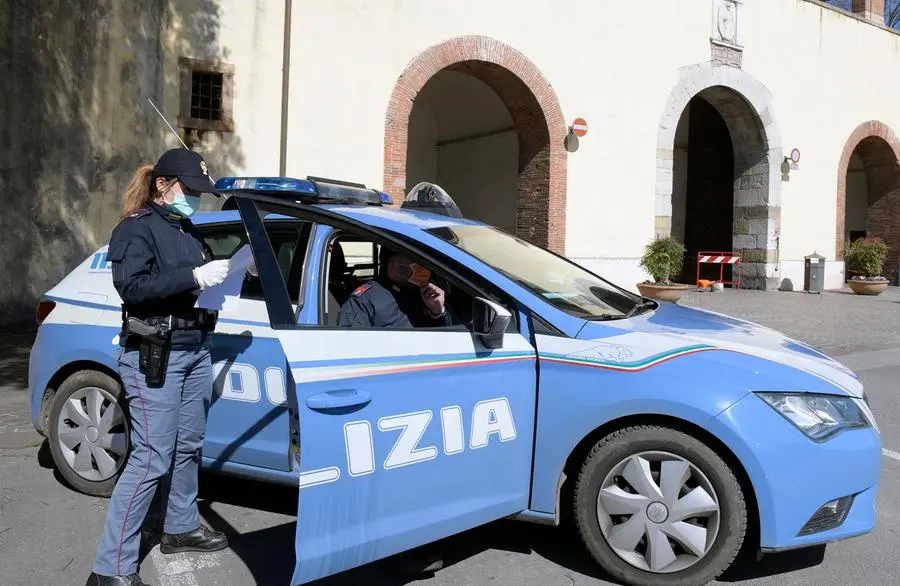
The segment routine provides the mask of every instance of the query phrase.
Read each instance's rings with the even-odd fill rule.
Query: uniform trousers
[[[101,575],[128,575],[138,572],[141,528],[161,480],[169,487],[163,530],[171,534],[193,531],[200,526],[197,504],[198,471],[213,383],[209,335],[203,343],[191,349],[171,349],[164,386],[149,388],[139,370],[139,350],[122,348],[118,363],[129,409],[131,453],[110,499],[105,526],[97,550],[93,571]]]

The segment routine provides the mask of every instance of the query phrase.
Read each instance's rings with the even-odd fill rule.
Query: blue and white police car
[[[205,469],[299,488],[294,584],[332,575],[505,517],[556,526],[562,514],[571,514],[586,549],[607,573],[628,584],[703,584],[729,567],[742,545],[762,552],[802,547],[861,535],[873,530],[881,461],[881,437],[858,378],[842,365],[810,347],[764,327],[715,313],[640,298],[562,257],[482,223],[462,218],[439,187],[420,183],[397,209],[386,194],[354,184],[310,178],[223,178],[216,185],[230,195],[220,211],[195,214],[195,221],[219,259],[249,243],[260,275],[246,278],[237,305],[223,308],[214,338],[214,388],[202,458]],[[31,353],[30,385],[33,426],[47,436],[58,469],[76,489],[92,495],[108,495],[126,458],[129,428],[116,369],[121,312],[103,247],[48,292],[38,309],[39,330]],[[337,315],[345,295],[381,272],[387,251],[397,252],[430,269],[456,319],[453,324],[434,328],[389,329],[337,327]]]

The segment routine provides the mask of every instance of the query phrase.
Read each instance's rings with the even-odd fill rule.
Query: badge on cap
[[[207,165],[205,161],[201,160],[200,163],[200,167],[204,175],[207,175]]]

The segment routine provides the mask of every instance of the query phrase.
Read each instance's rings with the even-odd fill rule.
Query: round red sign
[[[572,125],[572,131],[576,136],[581,137],[585,136],[587,132],[587,124],[584,119],[579,117],[575,119]]]

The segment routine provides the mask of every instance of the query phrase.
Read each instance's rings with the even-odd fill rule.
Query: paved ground
[[[837,291],[815,296],[801,293],[756,292],[688,293],[681,304],[708,308],[768,325],[825,350],[856,370],[864,380],[884,435],[885,455],[876,531],[866,536],[810,552],[797,552],[770,556],[755,564],[740,564],[720,581],[756,585],[866,584],[876,585],[900,584],[900,538],[900,496],[887,494],[900,483],[900,395],[896,391],[900,368],[900,291],[893,289],[878,298],[867,298]],[[82,496],[66,487],[53,468],[48,449],[29,428],[25,395],[28,352],[33,332],[0,335],[0,461],[0,584],[84,584],[105,514],[106,500]],[[296,498],[295,491],[203,474],[201,478],[201,511],[206,522],[231,534],[232,550],[215,554],[163,557],[148,533],[148,555],[141,570],[146,581],[156,585],[285,584],[290,575]],[[368,584],[400,585],[415,582],[430,585],[470,584],[533,585],[609,584],[596,570],[568,529],[501,522],[470,532],[440,544],[448,566],[431,576],[409,578],[378,564],[320,582],[321,586]]]

